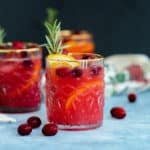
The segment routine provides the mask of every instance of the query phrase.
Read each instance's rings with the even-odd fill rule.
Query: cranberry
[[[38,48],[38,45],[34,44],[32,44],[27,47],[29,48]]]
[[[1,45],[0,44],[0,49],[5,49],[6,47],[7,46]]]
[[[85,55],[82,56],[82,59],[93,59],[94,57],[95,56],[85,54]]]
[[[129,93],[128,96],[128,100],[131,102],[135,102],[137,98],[136,94],[134,93]]]
[[[15,49],[25,49],[26,47],[25,43],[18,41],[16,41],[12,43],[12,48]]]
[[[68,54],[68,51],[65,49],[64,48],[62,53],[64,54]]]
[[[31,68],[33,67],[33,63],[32,60],[24,60],[23,62],[23,66]]]
[[[67,67],[60,67],[62,68],[57,68],[56,70],[56,74],[60,77],[65,77],[69,75],[70,73],[70,69]]]
[[[58,128],[56,124],[52,123],[47,123],[49,124],[45,124],[42,129],[42,133],[46,136],[53,136],[57,134],[58,130]]]
[[[26,124],[21,124],[18,128],[18,133],[23,136],[28,135],[32,132],[32,128],[29,124],[25,123]]]
[[[99,75],[99,74],[102,69],[100,66],[94,66],[90,67],[90,74],[93,75]]]
[[[28,52],[24,51],[21,52],[21,57],[24,58],[28,57]]]
[[[81,34],[81,31],[79,30],[75,30],[71,32],[73,33],[71,34],[78,34],[76,35]]]
[[[124,108],[120,107],[113,107],[110,112],[112,116],[113,117],[118,119],[122,119],[126,116],[126,112]]]
[[[33,128],[37,128],[41,125],[41,121],[39,117],[35,116],[31,116],[33,117],[28,118],[27,123]]]
[[[83,73],[82,70],[83,69],[81,69],[77,67],[73,69],[71,73],[73,77],[81,77]]]

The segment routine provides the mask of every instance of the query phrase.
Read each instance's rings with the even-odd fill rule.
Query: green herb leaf
[[[4,39],[6,35],[6,33],[4,29],[0,26],[0,44],[2,44]]]
[[[51,54],[62,53],[62,48],[63,50],[62,44],[62,40],[60,39],[61,23],[56,20],[55,21],[53,24],[51,24],[47,22],[45,22],[45,26],[47,31],[47,35],[45,37],[47,42],[47,46],[46,47],[49,53]]]

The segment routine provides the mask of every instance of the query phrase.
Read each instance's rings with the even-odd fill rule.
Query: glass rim
[[[14,49],[10,47],[11,48],[5,48],[7,49],[0,48],[0,53],[8,53],[13,52],[14,53],[27,52],[35,52],[40,50],[42,48],[36,43],[26,42],[24,43],[31,44],[36,44],[37,47],[26,48],[22,49]],[[8,44],[10,44],[11,46],[12,42],[8,42],[0,44],[0,46],[4,46]]]
[[[37,48],[32,48],[18,49],[0,49],[0,53],[7,53],[11,52],[15,53],[26,52],[33,52],[41,50],[40,49],[40,47],[35,47]]]
[[[63,59],[64,60],[60,59],[56,59],[48,58],[49,55],[51,55],[50,53],[46,58],[46,59],[48,62],[51,61],[55,61],[62,62],[60,61],[73,62],[77,62],[75,61],[81,62],[85,62],[90,61],[88,62],[99,61],[103,61],[104,59],[103,55],[95,53],[83,53],[77,52],[75,53],[69,53],[66,55],[71,56],[72,56],[72,54],[76,55],[76,54],[80,55],[79,54],[83,55],[81,54],[89,55],[93,55],[97,57],[95,58],[93,58],[89,59],[91,58],[85,59],[81,59],[69,60],[65,59],[67,60]],[[67,54],[62,54],[65,55]]]

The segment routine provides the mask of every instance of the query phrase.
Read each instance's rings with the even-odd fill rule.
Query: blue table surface
[[[0,123],[0,150],[5,150],[9,149],[18,150],[49,150],[47,149],[56,150],[58,149],[63,150],[150,150],[150,91],[148,91],[143,93],[139,94],[136,103],[129,103],[126,95],[116,96],[106,99],[104,112],[104,119],[102,127],[93,130],[83,131],[59,131],[58,134],[52,137],[46,137],[42,135],[41,131],[42,125],[39,129],[34,129],[31,135],[23,137],[17,134],[17,128],[19,124],[24,123],[26,119],[30,116],[34,115],[38,115],[42,120],[43,124],[46,123],[45,105],[43,103],[40,111],[35,112],[23,114],[8,114],[17,119],[17,123]],[[110,114],[110,109],[114,106],[122,106],[127,110],[127,115],[125,119],[119,120],[112,118]]]

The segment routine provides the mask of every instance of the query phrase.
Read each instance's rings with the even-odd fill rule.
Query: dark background
[[[41,43],[45,42],[44,34],[45,34],[43,23],[46,16],[46,7],[54,7],[58,9],[60,13],[59,18],[62,22],[62,29],[86,29],[90,31],[94,34],[94,39],[96,43],[96,51],[106,56],[117,53],[145,53],[150,56],[150,0],[86,0],[24,0],[0,0],[0,25],[4,27],[7,33],[7,38],[6,36],[5,41],[15,41],[13,40],[31,41]]]

